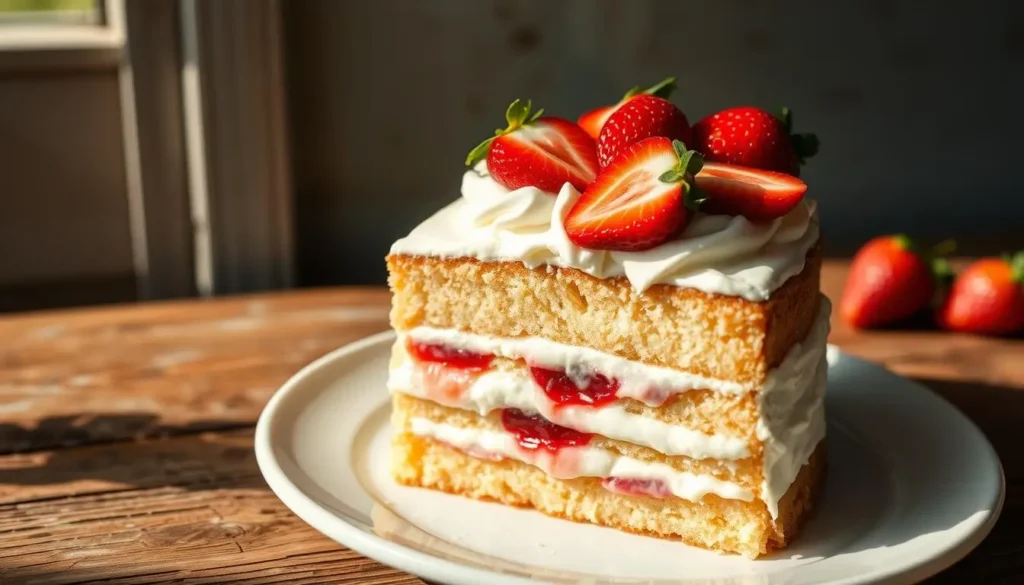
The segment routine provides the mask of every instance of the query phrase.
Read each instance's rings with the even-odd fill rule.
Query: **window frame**
[[[143,300],[290,287],[294,280],[292,193],[283,50],[282,11],[280,0],[220,0],[211,3],[194,0],[101,0],[101,23],[44,22],[21,25],[0,35],[0,76],[41,73],[57,75],[91,69],[117,72],[119,78],[123,149],[137,297]]]
[[[99,5],[99,22],[93,23],[63,21],[58,18],[49,18],[42,21],[20,24],[6,28],[0,36],[0,75],[52,69],[70,69],[116,67],[121,59],[126,40],[125,27],[125,4],[123,0],[100,0]]]

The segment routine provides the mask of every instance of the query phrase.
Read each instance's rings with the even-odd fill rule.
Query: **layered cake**
[[[816,211],[794,169],[772,167],[785,156],[770,151],[749,167],[729,161],[729,135],[689,124],[680,110],[662,97],[640,91],[612,106],[596,128],[532,112],[529,104],[514,103],[507,112],[507,128],[471,152],[459,197],[394,244],[387,260],[393,294],[392,324],[397,333],[388,385],[393,395],[393,475],[400,483],[538,510],[549,515],[682,542],[708,549],[756,557],[790,544],[808,516],[821,485],[825,461],[824,395],[829,303],[819,292],[819,231]],[[784,119],[771,117],[781,137],[789,137]]]

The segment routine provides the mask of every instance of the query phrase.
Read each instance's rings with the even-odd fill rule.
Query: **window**
[[[6,27],[44,23],[51,24],[97,24],[101,22],[101,11],[97,0],[0,0],[0,26]]]

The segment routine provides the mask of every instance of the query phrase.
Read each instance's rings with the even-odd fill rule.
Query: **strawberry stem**
[[[956,274],[949,261],[947,256],[955,251],[957,246],[955,241],[951,239],[946,239],[931,247],[927,252],[920,254],[929,267],[935,284],[935,289],[932,301],[933,309],[941,306],[949,289],[955,279]]]
[[[897,234],[892,236],[892,241],[902,250],[909,251],[913,251],[915,247],[913,241],[905,234]]]
[[[515,131],[538,120],[544,114],[544,109],[540,108],[531,114],[532,100],[527,99],[525,103],[516,98],[507,108],[505,115],[507,125],[505,129],[496,129],[493,136],[485,140],[472,149],[468,155],[465,162],[466,166],[472,166],[488,156],[492,142],[495,138]]]
[[[630,89],[623,97],[623,101],[637,95],[644,94],[665,98],[669,97],[676,87],[675,81],[675,77],[669,77],[662,80],[656,84],[646,89],[636,86]]]
[[[1024,251],[1020,251],[1013,255],[1008,261],[1011,271],[1011,280],[1020,284],[1024,284]]]
[[[820,146],[819,140],[815,134],[809,133],[805,133],[793,134],[793,115],[791,110],[787,107],[782,107],[780,119],[790,139],[796,154],[801,165],[806,164],[806,159],[813,157],[818,153]]]
[[[694,177],[703,167],[703,157],[698,151],[688,150],[684,143],[676,139],[672,143],[674,152],[678,158],[677,164],[671,169],[659,176],[659,181],[667,183],[681,183],[684,191],[684,205],[692,211],[696,211],[706,198],[703,192],[695,188],[695,181]]]

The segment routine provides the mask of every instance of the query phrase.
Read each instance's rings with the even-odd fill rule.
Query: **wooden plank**
[[[237,583],[241,584],[314,583],[420,584],[416,579],[355,554],[314,531],[290,513],[261,481],[252,450],[252,433],[248,430],[225,433],[212,433],[98,446],[0,456],[0,582],[54,585],[88,582],[145,584],[156,583]]]
[[[361,557],[324,538],[289,513],[263,484],[252,455],[251,427],[268,397],[287,376],[319,355],[352,340],[386,328],[388,294],[382,289],[312,291],[35,314],[0,319],[0,453],[0,512],[0,582],[63,585],[74,583],[371,583],[422,583],[414,578]],[[1024,488],[1024,455],[1018,450],[1018,413],[1024,410],[1023,342],[977,338],[929,331],[856,332],[833,319],[832,341],[855,353],[925,382],[980,424],[1003,458],[1010,497],[997,528],[975,553],[929,583],[1016,583],[1024,569],[1024,557],[1015,526],[1024,521],[1024,503],[1011,496]],[[827,262],[822,287],[836,301],[846,272],[844,263]]]
[[[168,302],[0,318],[0,454],[149,436],[160,436],[252,425],[267,400],[283,381],[312,360],[344,344],[387,328],[388,293],[382,289],[315,291],[276,295],[260,295],[205,301]]]

